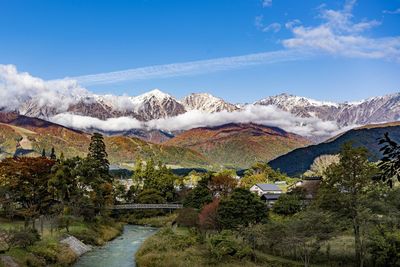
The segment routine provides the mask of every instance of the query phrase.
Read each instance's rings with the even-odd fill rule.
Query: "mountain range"
[[[144,159],[152,158],[172,166],[189,167],[218,168],[222,167],[247,168],[256,161],[267,161],[275,158],[296,148],[302,147],[310,143],[307,139],[275,127],[271,127],[254,124],[236,124],[232,123],[215,127],[205,127],[197,128],[183,132],[161,144],[157,144],[134,137],[115,134],[104,138],[110,162],[117,165],[129,165],[135,162],[138,157]],[[23,156],[38,156],[44,148],[48,153],[53,146],[59,154],[63,151],[64,157],[85,156],[90,140],[90,134],[77,130],[72,129],[40,119],[17,114],[0,112],[0,156],[4,157],[16,155]]]
[[[288,112],[299,118],[316,118],[321,120],[335,123],[340,127],[395,121],[400,119],[400,93],[375,97],[356,102],[345,102],[341,103],[325,102],[287,94],[282,94],[265,98],[250,104],[233,104],[206,93],[193,93],[179,100],[168,94],[157,89],[135,97],[127,96],[99,95],[88,93],[82,95],[58,96],[60,99],[69,97],[69,105],[62,107],[53,106],[39,98],[34,97],[23,100],[17,110],[19,114],[27,116],[48,119],[55,115],[67,112],[72,114],[96,118],[104,120],[110,118],[127,117],[134,118],[140,121],[148,121],[157,119],[174,117],[195,110],[207,113],[214,113],[240,111],[250,106],[273,106],[280,110]]]
[[[292,175],[303,173],[311,164],[314,158],[323,154],[337,153],[345,140],[355,140],[356,144],[364,143],[371,148],[373,155],[377,155],[375,139],[382,135],[382,126],[374,127],[372,138],[363,132],[369,132],[364,128],[345,131],[356,127],[377,123],[398,121],[400,117],[400,93],[371,98],[357,102],[347,102],[341,103],[325,102],[287,94],[282,94],[265,98],[250,104],[233,104],[206,93],[193,93],[180,100],[157,89],[136,97],[126,96],[98,95],[87,92],[73,95],[55,95],[66,104],[57,107],[52,102],[33,96],[22,100],[16,111],[6,107],[0,107],[0,156],[25,155],[39,155],[42,149],[48,150],[53,146],[67,156],[84,155],[90,140],[90,132],[100,131],[104,134],[111,162],[117,164],[131,164],[138,157],[146,159],[151,157],[171,165],[187,167],[223,167],[246,168],[256,161],[270,161],[271,165]],[[65,115],[71,116],[67,124],[61,125],[53,118]],[[82,119],[96,122],[89,127],[85,127],[78,121]],[[323,137],[328,141],[313,146],[312,143],[320,142]],[[332,139],[332,135],[345,132]],[[322,135],[312,135],[322,131]]]

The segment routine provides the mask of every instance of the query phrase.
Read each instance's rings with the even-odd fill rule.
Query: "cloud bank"
[[[0,108],[4,108],[10,110],[14,110],[20,107],[20,105],[29,99],[37,99],[38,106],[48,106],[60,111],[65,111],[74,100],[74,96],[83,96],[88,94],[88,91],[79,85],[76,81],[68,79],[47,81],[32,76],[28,73],[24,72],[18,72],[16,67],[13,65],[0,65]]]
[[[340,129],[336,122],[327,121],[323,121],[317,118],[299,118],[288,112],[283,111],[272,106],[248,105],[243,110],[231,112],[224,111],[216,113],[209,113],[197,110],[193,110],[177,116],[163,119],[159,119],[143,122],[136,119],[127,117],[113,118],[105,120],[84,116],[67,113],[58,114],[50,119],[51,121],[65,126],[83,130],[97,129],[105,131],[125,131],[133,128],[150,130],[155,129],[171,131],[180,130],[186,130],[198,127],[208,127],[217,126],[228,123],[254,123],[278,127],[290,132],[305,136],[331,136],[345,129]]]

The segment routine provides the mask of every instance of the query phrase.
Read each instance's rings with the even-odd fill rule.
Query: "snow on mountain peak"
[[[182,102],[184,106],[187,110],[198,110],[207,112],[211,113],[223,111],[233,111],[239,109],[234,105],[226,102],[222,99],[207,93],[193,93],[183,98]]]
[[[162,100],[168,98],[173,98],[172,96],[168,94],[163,92],[157,88],[150,91],[135,97],[133,97],[142,100],[146,100],[153,97],[159,100]]]
[[[327,106],[338,107],[339,104],[333,102],[314,100],[316,99],[307,98],[293,95],[291,94],[283,93],[275,96],[271,96],[255,102],[255,104],[267,105],[271,105],[284,106],[289,110],[294,107],[298,107],[319,106]]]

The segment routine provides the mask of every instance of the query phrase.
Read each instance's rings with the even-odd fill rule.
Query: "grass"
[[[28,266],[70,266],[76,261],[77,257],[69,247],[58,242],[67,235],[72,235],[83,241],[84,243],[92,245],[102,245],[120,235],[123,229],[123,223],[89,224],[82,221],[76,221],[69,228],[69,233],[64,229],[50,231],[50,226],[46,223],[41,240],[30,246],[25,249],[19,248],[12,248],[3,255],[10,255],[21,267]],[[0,229],[6,229],[6,230],[18,227],[23,227],[23,222],[19,221],[11,222],[0,217]]]
[[[136,219],[132,216],[128,219],[129,224],[141,225],[145,226],[158,227],[158,228],[170,225],[176,219],[177,215],[176,213],[173,213],[162,216],[159,216],[146,218]]]
[[[9,230],[18,227],[23,227],[24,225],[23,221],[11,221],[7,219],[3,218],[0,217],[0,229],[5,230]]]
[[[206,242],[200,242],[197,234],[186,228],[178,228],[175,230],[165,227],[154,235],[145,240],[135,257],[137,266],[142,267],[154,267],[158,266],[173,267],[184,267],[188,266],[195,267],[209,266],[224,267],[245,267],[268,266],[274,266],[278,267],[282,266],[302,266],[301,263],[262,253],[263,252],[256,252],[254,261],[246,259],[239,259],[231,257],[225,258],[220,261],[213,259],[210,255]]]

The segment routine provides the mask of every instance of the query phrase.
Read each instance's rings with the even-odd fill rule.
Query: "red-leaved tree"
[[[214,198],[214,200],[210,203],[204,206],[201,211],[199,215],[199,218],[198,223],[201,230],[214,230],[218,229],[218,225],[217,212],[219,205],[220,200],[218,198]]]

